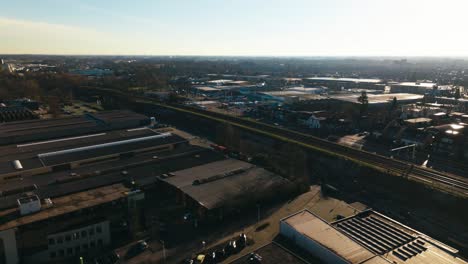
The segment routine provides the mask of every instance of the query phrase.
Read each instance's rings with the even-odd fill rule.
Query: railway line
[[[273,134],[312,146],[316,149],[321,150],[328,153],[332,152],[342,157],[363,162],[399,175],[405,177],[412,177],[430,184],[442,184],[448,187],[453,188],[465,195],[468,195],[468,180],[448,174],[398,160],[388,157],[356,149],[299,132],[290,130],[251,120],[227,115],[187,106],[178,105],[169,107],[178,108],[227,121],[244,126],[267,132]]]
[[[370,166],[374,168],[401,176],[415,179],[440,189],[448,190],[465,197],[468,197],[468,179],[467,179],[402,161],[342,145],[319,138],[314,136],[291,130],[247,119],[214,112],[180,104],[174,105],[163,104],[150,98],[126,94],[119,91],[118,95],[133,99],[137,102],[148,103],[154,104],[160,107],[195,114],[225,122],[229,122],[255,131],[268,133],[320,151],[326,154],[337,156]],[[105,89],[97,89],[109,93],[116,94],[116,91]],[[442,184],[443,188],[439,187]]]

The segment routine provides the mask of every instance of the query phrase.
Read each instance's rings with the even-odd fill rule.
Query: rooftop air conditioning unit
[[[41,202],[38,196],[33,194],[29,194],[29,195],[17,199],[17,201],[21,215],[25,215],[33,213],[41,210]]]

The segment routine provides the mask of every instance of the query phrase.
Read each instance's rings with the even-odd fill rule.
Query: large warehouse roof
[[[327,81],[344,82],[363,83],[380,83],[383,81],[380,79],[369,79],[351,78],[343,78],[325,77],[313,77],[309,78],[305,78],[308,80],[317,81]]]
[[[38,154],[38,156],[44,164],[48,166],[72,162],[80,160],[88,159],[111,155],[122,153],[126,153],[142,149],[169,144],[172,144],[180,142],[186,142],[186,140],[170,133],[165,133],[148,136],[115,141],[111,142],[85,146],[76,148],[71,148],[50,152]]]
[[[66,163],[104,156],[130,152],[141,149],[179,142],[186,140],[176,135],[168,134],[163,135],[148,128],[143,128],[136,130],[119,130],[82,136],[70,137],[49,140],[29,142],[23,144],[15,145],[0,146],[0,152],[4,154],[0,158],[0,174],[11,173],[17,172],[12,163],[15,159],[21,162],[24,171],[59,164]]]
[[[424,97],[423,95],[406,93],[390,93],[388,94],[367,94],[369,104],[379,104],[386,103],[390,102],[396,97],[398,101],[402,102],[409,101],[413,101],[420,100]],[[331,96],[331,98],[342,101],[345,101],[358,104],[358,98],[362,95],[358,93],[357,93],[352,94],[340,95],[335,95]]]
[[[209,209],[213,209],[246,197],[253,199],[258,195],[263,195],[290,182],[286,179],[264,169],[245,162],[233,159],[226,159],[226,160],[214,162],[184,170],[173,172],[171,177],[163,179],[164,181],[180,190],[192,198],[205,208]]]
[[[112,159],[68,170],[52,172],[45,174],[36,175],[32,177],[25,177],[20,181],[8,181],[1,184],[0,192],[2,193],[2,198],[0,201],[0,209],[10,208],[16,206],[16,201],[24,191],[32,191],[41,197],[57,197],[80,191],[125,181],[132,179],[136,181],[138,185],[142,186],[151,185],[157,182],[156,176],[169,172],[169,167],[173,170],[180,170],[219,160],[224,159],[224,156],[216,152],[197,146],[188,145],[169,151],[154,151],[139,153],[134,156],[123,159]],[[157,155],[157,159],[153,158]],[[122,171],[126,171],[123,175]]]
[[[413,87],[417,87],[432,88],[438,85],[436,83],[422,82],[402,82],[400,83],[392,84],[395,86],[400,86]]]
[[[351,263],[361,263],[375,256],[374,254],[359,244],[340,232],[339,232],[327,223],[308,211],[302,211],[284,220],[283,221],[292,227],[298,232],[307,237],[315,241],[324,247],[350,262]]]
[[[29,224],[72,212],[82,209],[117,200],[127,196],[126,192],[130,190],[121,184],[115,184],[69,195],[57,198],[53,200],[53,206],[48,208],[44,208],[38,212],[33,214],[18,217],[18,208],[14,208],[7,210],[0,211],[0,217],[2,220],[0,224],[0,231],[17,227],[23,225]]]
[[[12,122],[0,124],[0,145],[11,144],[39,140],[43,140],[68,136],[74,136],[105,131],[115,129],[131,128],[147,124],[150,120],[146,116],[129,111],[106,111],[108,112],[89,113],[83,116],[70,117]]]
[[[326,249],[331,253],[350,263],[356,264],[360,263],[367,264],[394,263],[392,264],[447,263],[464,264],[468,263],[457,256],[458,251],[444,244],[389,218],[371,210],[364,211],[356,215],[329,224],[309,211],[305,210],[281,220],[288,225],[308,239]]]

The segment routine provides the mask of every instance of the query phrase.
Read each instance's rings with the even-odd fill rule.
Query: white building
[[[353,216],[329,223],[309,211],[305,210],[280,220],[280,233],[290,241],[326,263],[335,264],[380,264],[429,263],[445,263],[464,264],[468,263],[457,256],[458,250],[452,248],[396,221],[371,210],[364,211]]]
[[[300,86],[296,87],[287,88],[286,91],[293,91],[300,92],[306,94],[320,94],[326,91],[326,88],[324,87],[320,87],[308,88]]]

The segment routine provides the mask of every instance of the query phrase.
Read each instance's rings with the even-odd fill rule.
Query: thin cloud
[[[0,42],[0,51],[3,53],[33,53],[50,54],[59,52],[65,54],[85,54],[108,53],[115,44],[119,41],[116,37],[109,34],[97,31],[93,29],[60,24],[55,24],[39,21],[33,21],[14,19],[4,17],[0,17],[0,35],[5,36],[5,41]]]
[[[155,26],[159,27],[168,26],[168,25],[152,18],[148,18],[144,17],[131,15],[127,14],[123,14],[118,12],[111,11],[111,9],[107,8],[102,8],[92,5],[81,3],[70,2],[70,4],[76,4],[78,8],[88,11],[96,13],[102,15],[104,15],[127,21],[128,22],[137,23],[141,25],[150,26],[154,27]]]
[[[60,24],[54,24],[45,22],[37,21],[33,21],[14,19],[4,17],[0,17],[0,27],[4,28],[6,27],[10,27],[26,29],[35,29],[43,31],[66,31],[70,32],[71,31],[79,33],[94,34],[98,34],[98,31],[92,29],[73,26]]]

